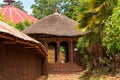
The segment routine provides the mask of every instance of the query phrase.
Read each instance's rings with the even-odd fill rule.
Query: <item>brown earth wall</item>
[[[18,45],[12,45],[0,44],[0,80],[36,80],[41,74],[41,59],[39,54],[33,53],[36,52],[30,49],[23,48],[22,46]]]

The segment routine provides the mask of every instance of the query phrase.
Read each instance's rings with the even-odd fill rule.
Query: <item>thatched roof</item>
[[[46,17],[41,19],[37,22],[25,29],[23,32],[27,34],[45,34],[49,35],[62,36],[80,36],[82,33],[76,29],[78,23],[75,21],[63,15],[56,12],[57,13],[55,13],[51,15],[46,16]]]
[[[39,42],[30,37],[25,34],[21,32],[20,32],[14,28],[2,22],[0,22],[0,38],[4,39],[6,40],[2,43],[11,44],[23,44],[27,46],[29,48],[38,49],[36,50],[41,51],[39,52],[45,55],[46,55],[46,53],[43,45]]]

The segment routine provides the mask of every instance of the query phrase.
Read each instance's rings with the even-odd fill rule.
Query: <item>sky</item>
[[[24,10],[28,12],[28,14],[31,14],[32,13],[32,9],[30,9],[31,5],[34,4],[34,0],[21,0],[19,1],[23,2]],[[3,0],[0,0],[0,4],[3,3]],[[18,1],[20,0],[16,0],[14,1]]]

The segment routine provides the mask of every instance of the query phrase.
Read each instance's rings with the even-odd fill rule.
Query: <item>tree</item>
[[[45,16],[53,13],[55,8],[57,7],[57,4],[61,1],[59,0],[35,0],[35,4],[33,4],[31,8],[33,8],[33,16],[39,19],[44,17]]]
[[[80,25],[79,23],[79,27],[85,34],[85,36],[79,40],[77,41],[80,43],[84,41],[86,43],[85,44],[88,43],[87,45],[83,46],[82,47],[81,44],[78,44],[79,45],[81,49],[84,49],[81,51],[88,52],[90,54],[91,54],[92,59],[93,63],[92,61],[92,67],[99,67],[100,65],[100,60],[102,56],[103,58],[104,52],[104,47],[102,47],[103,31],[106,26],[107,25],[105,25],[108,20],[112,14],[112,11],[116,3],[116,0],[81,0],[81,4],[80,8],[81,6],[80,13],[81,13],[79,21]],[[82,45],[84,45],[84,43],[82,43]],[[87,49],[87,51],[84,50]]]
[[[20,1],[18,1],[13,4],[13,5],[17,8],[25,12],[28,12],[24,10],[24,7],[22,2]]]
[[[61,8],[61,13],[67,16],[72,19],[77,20],[78,18],[80,6],[80,1],[78,0],[66,0],[66,4],[64,1],[65,4],[61,6],[62,10]]]
[[[76,14],[77,16],[76,11],[77,7],[79,7],[78,4],[79,6],[79,1],[77,0],[35,0],[35,4],[33,4],[31,8],[33,9],[32,15],[37,18],[39,19],[45,17],[46,16],[54,13],[55,8],[58,8],[58,12],[66,15],[70,17],[71,18],[76,19]]]
[[[106,49],[107,56],[109,56],[113,57],[114,61],[114,71],[116,71],[116,63],[120,63],[120,36],[119,38],[120,34],[120,0],[118,0],[117,4],[113,11],[113,13],[110,19],[107,24],[107,26],[104,31],[103,46],[107,48]]]
[[[110,55],[111,55],[117,52],[120,52],[120,36],[119,38],[120,34],[120,12],[119,14],[120,6],[120,2],[119,4],[120,1],[118,0],[118,4],[117,5],[114,9],[113,13],[107,25],[107,26],[104,31],[103,45],[107,48],[107,54]]]

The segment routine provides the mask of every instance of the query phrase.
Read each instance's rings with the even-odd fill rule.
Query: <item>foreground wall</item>
[[[6,44],[8,45],[4,44],[0,44],[0,80],[36,80],[41,74],[41,58],[39,54],[35,53],[37,51],[32,51],[31,49],[27,49],[23,47],[23,45],[18,44],[20,45]]]

